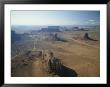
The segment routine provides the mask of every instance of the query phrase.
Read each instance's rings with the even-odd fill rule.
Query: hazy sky
[[[100,23],[100,11],[60,11],[56,10],[58,11],[11,11],[11,25],[99,25]]]

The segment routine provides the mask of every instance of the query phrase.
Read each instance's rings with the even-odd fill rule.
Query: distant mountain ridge
[[[11,26],[11,30],[15,31],[17,33],[21,34],[29,32],[35,32],[33,31],[38,32],[54,32],[67,31],[71,31],[84,30],[82,31],[91,30],[100,30],[100,26],[98,25],[69,25],[65,26],[67,25],[56,26],[58,25],[54,26],[56,25],[52,26],[39,26],[35,25],[37,26],[33,25],[34,26],[29,25],[25,26],[27,25],[13,25],[15,26]]]

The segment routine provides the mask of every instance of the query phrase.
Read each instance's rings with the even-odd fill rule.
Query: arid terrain
[[[13,43],[11,49],[12,47],[11,56],[12,54],[11,63],[11,76],[14,77],[99,77],[100,75],[100,32],[98,31],[85,31],[82,30],[78,31],[71,31],[53,32],[38,32],[30,34],[24,34],[26,35],[22,36],[23,40]]]

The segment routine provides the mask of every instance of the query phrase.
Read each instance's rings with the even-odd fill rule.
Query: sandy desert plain
[[[22,37],[22,40],[18,41],[15,42],[11,47],[11,57],[12,55],[11,62],[11,76],[14,77],[99,77],[100,75],[100,31],[98,30],[93,30],[86,30],[71,31],[51,32],[34,32],[30,34],[24,33]],[[84,34],[88,33],[88,35],[87,36]],[[88,38],[93,38],[91,39]]]

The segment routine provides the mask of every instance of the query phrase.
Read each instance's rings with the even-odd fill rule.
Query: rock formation
[[[89,37],[88,33],[85,33],[84,38],[85,40],[89,40],[96,41],[98,40],[93,39],[90,37]]]

